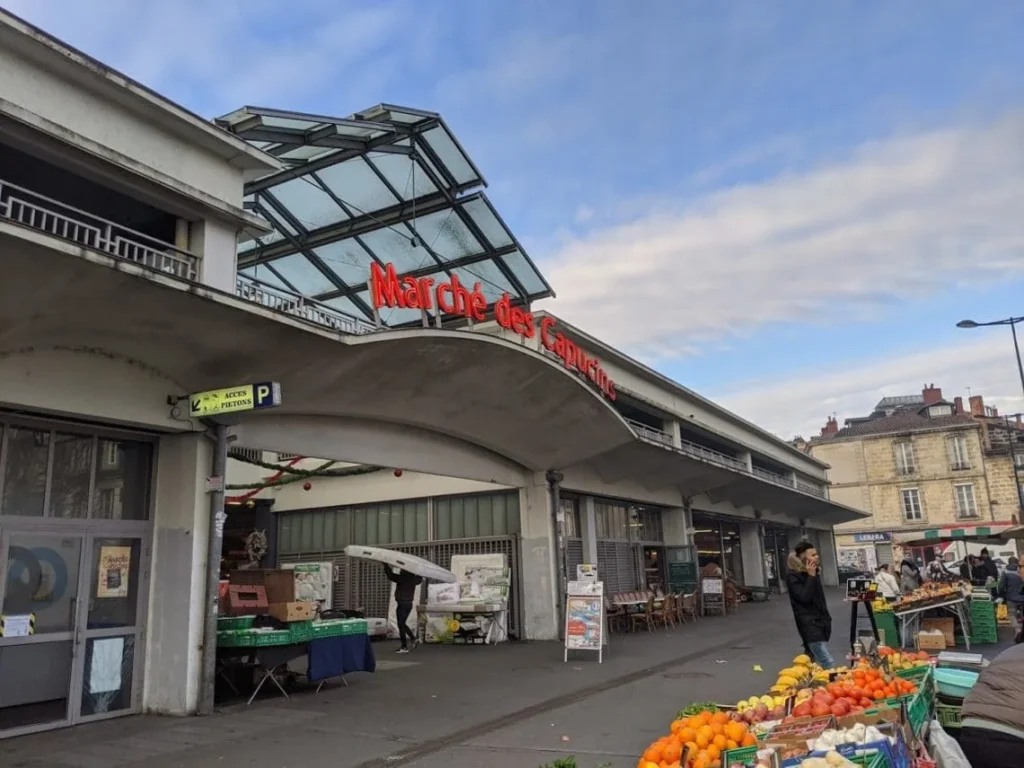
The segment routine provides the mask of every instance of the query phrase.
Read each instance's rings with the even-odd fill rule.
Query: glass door
[[[138,665],[141,654],[143,608],[140,597],[147,593],[143,580],[148,569],[143,567],[142,558],[147,553],[141,536],[90,534],[86,544],[87,561],[85,582],[88,586],[88,595],[83,595],[80,628],[81,682],[73,715],[76,722],[124,714],[135,709],[138,691]]]
[[[72,722],[76,710],[74,693],[79,663],[76,644],[79,601],[86,538],[84,533],[62,532],[6,528],[0,532],[0,616],[2,623],[0,642],[0,730],[6,733],[36,730]]]

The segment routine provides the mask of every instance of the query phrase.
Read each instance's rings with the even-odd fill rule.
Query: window
[[[905,520],[910,521],[919,521],[923,520],[923,514],[919,490],[915,488],[901,490],[903,512]]]
[[[965,470],[970,468],[970,464],[967,441],[963,435],[958,435],[948,439],[947,444],[950,466],[951,470]]]
[[[561,509],[564,516],[564,537],[568,539],[577,539],[582,538],[581,527],[581,521],[580,498],[573,496],[562,496],[559,500]]]
[[[1024,468],[1024,451],[1016,452],[1013,454],[1014,458],[1014,462],[1015,466],[1019,469]]]
[[[933,418],[945,416],[951,416],[953,412],[952,406],[945,404],[936,404],[938,405],[933,405],[928,408],[928,414],[929,418]]]
[[[973,484],[962,484],[954,486],[957,516],[961,518],[973,518],[978,516]]]
[[[279,463],[289,461],[299,457],[295,454],[281,453],[277,453],[277,460]]]
[[[913,444],[908,441],[894,442],[894,447],[897,473],[900,475],[913,475],[916,471],[916,465]]]
[[[628,506],[619,502],[596,500],[595,505],[595,523],[597,539],[611,539],[628,541],[630,537],[629,533]]]
[[[259,463],[262,459],[262,450],[251,448],[234,447],[229,449],[228,455],[234,458],[251,463]]]

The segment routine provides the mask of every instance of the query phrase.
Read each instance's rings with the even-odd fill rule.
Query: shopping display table
[[[485,644],[489,645],[507,641],[507,605],[479,605],[463,603],[461,604],[430,604],[417,606],[423,640],[428,643],[457,644]]]
[[[964,634],[964,640],[967,650],[970,650],[970,639],[971,627],[969,614],[966,608],[966,597],[959,598],[938,603],[915,606],[900,609],[895,607],[892,613],[899,621],[903,647],[905,647],[909,637],[913,636],[914,632],[907,632],[911,627],[918,625],[921,615],[930,610],[940,609],[950,613],[960,621],[961,628]]]

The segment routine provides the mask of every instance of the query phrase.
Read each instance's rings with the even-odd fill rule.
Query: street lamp
[[[966,319],[957,323],[957,328],[970,329],[981,327],[1009,325],[1011,329],[1015,352],[1015,357],[1021,382],[1022,392],[1024,392],[1024,364],[1022,364],[1019,345],[1015,328],[1016,324],[1024,321],[1024,317],[1011,317],[1005,319],[987,322],[977,322],[973,320]]]

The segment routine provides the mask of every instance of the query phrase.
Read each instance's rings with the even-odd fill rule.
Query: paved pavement
[[[286,768],[314,764],[343,768],[405,767],[410,768],[534,768],[572,753],[582,768],[633,768],[642,749],[665,730],[674,712],[693,701],[731,701],[769,687],[771,675],[800,651],[787,601],[776,597],[768,604],[749,604],[729,618],[713,617],[666,632],[613,637],[602,665],[587,654],[563,664],[561,646],[551,643],[524,643],[493,647],[422,647],[408,656],[392,656],[393,644],[377,644],[379,667],[376,675],[352,675],[349,688],[337,685],[283,699],[266,697],[247,709],[237,705],[209,718],[132,717],[0,742],[0,764],[8,768],[214,768]],[[833,650],[838,655],[848,635],[848,611],[835,593],[831,598],[835,627]]]

